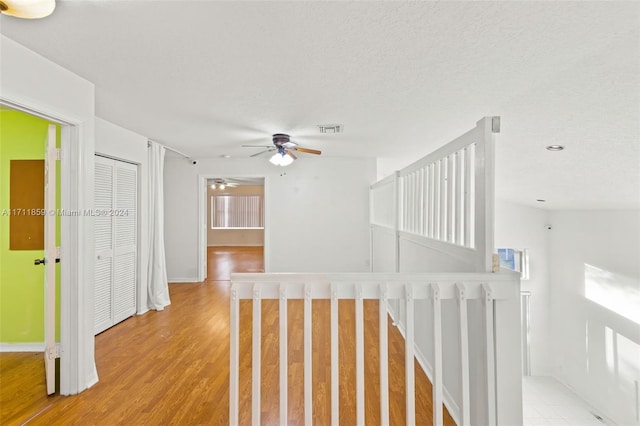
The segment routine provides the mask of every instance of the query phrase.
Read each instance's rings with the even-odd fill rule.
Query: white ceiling
[[[322,2],[104,1],[60,1],[52,17],[32,21],[0,16],[0,32],[96,84],[96,115],[180,150],[196,158],[226,155],[247,157],[259,150],[239,147],[243,144],[270,144],[271,133],[288,132],[301,146],[320,149],[328,156],[366,156],[379,158],[383,175],[415,160],[473,126],[484,115],[501,115],[503,132],[498,136],[497,197],[543,208],[640,208],[640,2]],[[344,134],[318,135],[317,124],[344,124]],[[564,144],[567,150],[555,154],[544,149],[549,144]]]

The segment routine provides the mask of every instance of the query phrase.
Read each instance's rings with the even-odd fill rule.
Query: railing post
[[[496,424],[496,398],[495,375],[494,329],[494,314],[493,310],[494,304],[491,288],[488,284],[482,284],[482,294],[483,316],[485,335],[486,364],[487,384],[487,408],[488,424],[492,426]]]
[[[230,388],[229,411],[229,424],[234,425],[239,424],[239,348],[239,303],[236,286],[235,284],[231,287],[230,302]]]
[[[388,296],[386,284],[380,284],[379,311],[379,341],[380,377],[380,424],[383,426],[389,425],[389,406],[388,383],[388,331],[387,306]]]
[[[306,282],[305,287],[304,310],[304,403],[305,425],[310,426],[312,425],[313,414],[312,383],[312,288],[310,284]]]
[[[288,347],[288,339],[287,326],[288,322],[287,315],[288,300],[287,297],[287,289],[284,284],[280,284],[279,317],[279,324],[280,328],[279,335],[279,350],[280,360],[279,364],[280,386],[280,398],[279,402],[280,410],[280,424],[286,425],[288,421]]]
[[[261,404],[261,317],[261,292],[258,284],[254,284],[253,291],[253,310],[252,361],[252,424],[255,426],[260,426]]]
[[[466,289],[464,283],[456,283],[456,291],[458,310],[459,327],[460,363],[460,384],[461,394],[460,419],[461,423],[459,426],[470,426],[470,414],[469,363],[468,334],[468,321],[467,308]]]
[[[331,282],[331,417],[331,424],[334,426],[338,426],[339,422],[339,304],[337,284]]]
[[[434,350],[433,355],[433,378],[432,389],[433,411],[433,426],[439,426],[443,424],[443,391],[442,368],[442,323],[441,308],[440,289],[438,284],[430,284],[433,316],[433,335],[434,339],[433,346]]]
[[[406,327],[405,350],[405,371],[406,401],[406,424],[410,426],[415,425],[415,384],[414,361],[414,293],[413,284],[409,283],[405,284]]]
[[[356,361],[356,424],[360,425],[364,425],[365,410],[364,409],[365,401],[364,394],[365,390],[364,383],[364,335],[363,312],[363,290],[361,284],[356,285],[355,315]]]

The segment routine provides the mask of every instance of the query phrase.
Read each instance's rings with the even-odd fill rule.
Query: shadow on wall
[[[640,424],[640,328],[640,283],[635,279],[584,263],[584,294],[588,304],[588,309],[595,314],[588,317],[585,329],[586,361],[586,371],[590,379],[598,381],[598,385],[615,391],[600,394],[601,401],[617,409],[622,416],[635,424]]]

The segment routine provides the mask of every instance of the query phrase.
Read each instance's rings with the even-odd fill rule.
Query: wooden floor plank
[[[0,354],[0,424],[5,425],[23,424],[38,425],[136,425],[140,424],[221,425],[228,424],[229,351],[229,277],[230,272],[263,271],[263,249],[254,247],[232,248],[209,248],[208,280],[203,283],[170,285],[171,305],[164,310],[133,317],[96,336],[96,360],[100,381],[90,389],[76,396],[46,396],[42,353]],[[331,417],[329,300],[316,300],[312,305],[313,336],[314,424],[329,425]],[[264,301],[262,323],[262,425],[277,425],[279,417],[278,301]],[[340,304],[340,423],[346,425],[355,424],[355,326],[353,302],[342,300]],[[303,301],[288,301],[289,382],[288,397],[290,424],[303,424]],[[367,424],[379,424],[378,341],[378,301],[365,301],[365,418]],[[404,343],[398,330],[389,323],[391,424],[404,424]],[[251,301],[241,301],[240,424],[249,424],[251,413]],[[431,385],[416,363],[416,416],[420,424],[431,424]],[[445,425],[455,424],[445,410]]]

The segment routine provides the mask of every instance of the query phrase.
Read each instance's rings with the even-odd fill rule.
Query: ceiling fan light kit
[[[243,147],[256,148],[266,148],[265,150],[252,155],[250,157],[256,157],[268,152],[278,151],[268,161],[277,166],[289,166],[297,157],[293,151],[309,154],[320,155],[322,151],[299,147],[297,143],[291,141],[289,135],[281,133],[272,134],[272,141],[274,146],[247,145],[243,145]]]
[[[273,164],[277,166],[286,166],[290,165],[293,161],[292,157],[283,152],[283,153],[278,152],[271,157],[269,161]]]
[[[0,0],[0,13],[11,16],[27,19],[37,19],[49,16],[55,10],[55,0]]]

